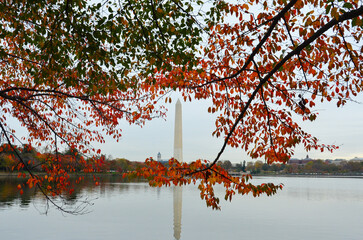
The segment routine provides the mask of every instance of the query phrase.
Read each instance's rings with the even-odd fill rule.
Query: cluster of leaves
[[[72,194],[75,186],[74,184],[84,179],[84,175],[82,175],[75,181],[71,183],[70,178],[72,173],[89,173],[99,169],[99,166],[103,165],[102,158],[92,159],[86,159],[79,154],[76,150],[69,150],[63,153],[40,153],[29,145],[26,145],[20,148],[7,144],[3,144],[0,148],[0,161],[3,163],[2,170],[14,171],[18,172],[18,177],[20,178],[27,179],[26,184],[19,184],[17,187],[20,193],[23,194],[25,185],[31,188],[36,187],[46,195],[48,199],[52,201],[50,197],[60,196],[64,193],[68,194]]]
[[[175,70],[173,75],[184,75],[184,82],[176,85],[184,92],[186,98],[211,98],[214,104],[208,110],[213,113],[221,112],[216,121],[215,137],[225,136],[225,144],[234,147],[240,147],[246,150],[252,158],[265,158],[268,163],[287,161],[293,153],[295,146],[302,143],[306,150],[316,149],[333,151],[337,146],[320,144],[316,138],[303,130],[293,119],[294,115],[300,116],[304,120],[314,121],[318,114],[313,110],[317,100],[328,101],[335,99],[338,107],[345,104],[351,96],[355,96],[362,90],[362,16],[363,8],[358,0],[346,2],[298,0],[288,1],[251,1],[243,4],[229,3],[219,11],[230,18],[236,17],[236,24],[231,21],[210,26],[209,44],[204,50],[204,56],[200,64],[205,71],[192,71],[188,72]],[[161,81],[172,85],[173,78],[167,75],[160,74]],[[256,5],[263,10],[256,16]]]
[[[275,194],[278,189],[282,189],[282,185],[276,185],[272,183],[264,183],[260,185],[254,185],[248,182],[253,177],[248,174],[237,177],[233,177],[223,168],[217,165],[209,166],[209,162],[206,160],[198,160],[191,163],[181,163],[175,159],[170,159],[167,166],[159,162],[152,159],[147,159],[145,162],[146,166],[131,172],[124,173],[124,177],[133,178],[138,177],[142,177],[148,180],[150,185],[156,187],[175,185],[176,186],[180,186],[193,183],[194,184],[198,184],[198,188],[202,199],[205,200],[206,204],[214,209],[220,209],[220,202],[219,197],[215,195],[214,186],[217,184],[223,185],[225,189],[225,194],[224,199],[231,201],[233,196],[236,194],[245,195],[251,193],[255,197],[265,194],[269,196]]]
[[[53,145],[64,143],[84,153],[92,149],[87,148],[92,141],[105,141],[97,128],[119,140],[122,131],[118,128],[119,120],[124,119],[131,123],[141,124],[155,116],[163,116],[163,110],[156,110],[155,95],[143,90],[140,85],[145,79],[145,73],[138,78],[136,72],[131,72],[140,61],[132,58],[132,65],[124,56],[129,56],[125,49],[121,47],[121,33],[134,30],[131,26],[124,30],[122,21],[111,14],[106,19],[102,13],[103,6],[99,4],[89,4],[85,1],[17,1],[13,2],[1,2],[0,7],[0,20],[3,27],[0,31],[1,42],[0,46],[1,70],[1,79],[0,104],[2,108],[1,123],[1,129],[10,138],[14,138],[12,126],[8,126],[8,119],[13,117],[19,120],[29,133],[28,141],[36,140]]]
[[[212,193],[214,183],[225,184],[227,199],[234,192],[274,193],[276,188],[266,185],[257,189],[234,178],[215,166],[227,145],[244,149],[253,158],[263,158],[270,164],[274,162],[286,162],[294,152],[294,147],[301,143],[307,151],[314,149],[333,151],[337,146],[322,144],[297,124],[296,117],[310,121],[318,118],[314,107],[318,101],[335,101],[338,108],[362,91],[363,67],[362,27],[363,6],[360,0],[252,0],[227,2],[220,0],[211,2],[196,0],[161,0],[139,1],[135,0],[90,2],[79,0],[58,1],[54,0],[31,1],[20,0],[0,2],[0,109],[0,123],[1,139],[12,145],[17,139],[13,127],[9,124],[15,117],[29,132],[28,143],[48,144],[54,147],[57,153],[60,144],[66,144],[72,149],[77,149],[81,155],[98,152],[90,146],[93,141],[104,143],[103,132],[117,139],[121,136],[120,121],[125,120],[132,124],[143,124],[154,117],[165,117],[165,109],[157,103],[170,91],[179,90],[186,100],[211,99],[210,113],[218,113],[214,135],[223,138],[223,146],[216,157],[207,168],[198,161],[188,164],[172,162],[169,169],[154,166],[154,162],[146,161],[149,166],[138,173],[157,185],[180,184],[190,183],[189,178],[204,181],[200,188],[209,205],[216,207],[218,202]],[[65,176],[56,178],[56,194],[61,193],[69,181],[66,176],[72,169],[63,167],[56,158],[44,165],[50,176]],[[39,185],[46,180],[34,175],[23,160],[19,157],[22,166],[31,174],[29,185]]]
[[[183,94],[185,99],[211,99],[213,104],[207,111],[220,114],[216,120],[216,129],[213,134],[218,137],[224,136],[224,144],[209,168],[202,168],[190,173],[194,178],[199,171],[210,173],[227,145],[244,149],[253,158],[264,158],[269,165],[275,162],[286,163],[294,153],[294,148],[301,143],[307,151],[314,149],[333,151],[338,146],[321,144],[318,139],[301,128],[296,121],[296,116],[303,120],[314,121],[318,114],[314,109],[317,101],[335,101],[338,107],[342,106],[354,96],[361,92],[363,85],[363,49],[362,45],[363,7],[361,2],[356,0],[348,1],[284,0],[264,1],[249,0],[242,3],[230,2],[220,5],[219,11],[225,21],[208,23],[208,43],[200,60],[199,67],[187,72],[182,68],[175,68],[171,71],[159,71],[157,85],[179,89]],[[193,168],[193,163],[184,168]],[[223,174],[218,179],[223,183]],[[211,206],[215,203],[210,197]],[[227,179],[233,179],[228,175]]]

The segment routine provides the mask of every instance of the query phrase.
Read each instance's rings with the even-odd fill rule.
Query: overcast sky
[[[320,113],[316,121],[312,122],[302,122],[300,126],[306,131],[320,139],[322,143],[338,145],[340,148],[332,153],[328,152],[312,151],[307,153],[302,147],[298,147],[295,152],[294,158],[305,158],[307,154],[314,159],[335,159],[340,158],[347,159],[351,159],[355,157],[363,158],[363,94],[355,100],[361,103],[350,102],[343,107],[337,108],[335,103],[331,102],[317,105],[315,109]],[[178,98],[182,100],[179,94],[175,93],[172,95],[173,101],[171,104],[167,104],[168,111],[166,120],[160,119],[155,119],[149,122],[143,127],[130,125],[123,121],[120,126],[123,130],[122,138],[117,142],[112,138],[106,138],[106,144],[94,144],[94,146],[101,149],[103,154],[109,155],[113,158],[124,158],[134,161],[143,161],[150,156],[155,159],[159,151],[164,159],[172,158],[173,152],[175,105]],[[183,153],[184,161],[189,162],[198,159],[203,159],[214,160],[223,143],[223,139],[212,137],[212,133],[215,129],[215,116],[207,112],[209,105],[207,101],[182,102],[183,128]],[[234,163],[238,163],[244,160],[249,161],[253,161],[243,150],[237,149],[227,148],[220,160],[229,160]],[[23,129],[16,127],[18,135],[25,135]]]
[[[335,102],[319,104],[316,108],[320,113],[317,120],[313,122],[303,122],[302,125],[306,131],[313,134],[325,144],[334,144],[341,147],[333,153],[316,151],[306,152],[301,147],[297,148],[294,157],[297,158],[305,158],[307,154],[314,159],[332,159],[341,158],[350,159],[356,157],[363,157],[363,104],[351,102],[341,108],[337,108]],[[110,155],[114,158],[122,157],[134,161],[143,161],[148,157],[152,157],[155,159],[158,152],[162,154],[162,159],[167,159],[173,156],[174,110],[174,106],[178,97],[176,93],[172,95],[174,101],[167,106],[169,110],[167,120],[155,119],[148,123],[142,128],[135,126],[131,126],[125,123],[120,126],[123,128],[123,136],[118,143],[111,139],[106,139],[106,144],[96,146],[101,148],[106,155]],[[223,143],[222,138],[216,138],[211,136],[214,129],[214,116],[207,112],[208,102],[204,101],[196,102],[182,102],[183,120],[183,133],[184,161],[188,162],[199,158],[211,160],[215,158]],[[243,160],[252,161],[243,150],[228,148],[222,156],[221,160],[229,160],[235,163],[242,162]],[[363,102],[363,96],[356,99],[358,101]]]
[[[314,159],[335,159],[339,158],[350,159],[357,157],[363,158],[363,104],[351,102],[338,109],[335,102],[329,102],[331,103],[317,104],[315,108],[319,113],[317,120],[313,122],[300,122],[303,129],[321,140],[321,143],[338,145],[340,148],[332,153],[328,152],[312,151],[307,153],[301,146],[296,149],[294,158],[305,158],[307,154]],[[106,144],[96,146],[102,149],[104,154],[110,155],[114,158],[121,157],[135,161],[143,161],[148,157],[152,157],[156,159],[157,153],[160,152],[163,159],[167,159],[173,156],[174,124],[174,106],[180,95],[174,92],[172,104],[167,105],[168,110],[168,115],[166,121],[161,119],[155,119],[142,128],[125,123],[121,125],[124,134],[118,143],[111,138],[106,139]],[[223,143],[223,138],[218,138],[212,137],[212,133],[215,129],[215,116],[207,112],[209,105],[207,101],[196,101],[192,102],[182,102],[183,116],[183,145],[184,149],[183,154],[184,161],[192,161],[200,158],[204,159],[213,160],[221,148]],[[252,161],[243,150],[227,148],[221,158],[223,160],[229,160],[235,163],[242,162],[243,160]],[[360,97],[354,100],[363,103],[363,93]],[[238,21],[228,16],[228,22]]]

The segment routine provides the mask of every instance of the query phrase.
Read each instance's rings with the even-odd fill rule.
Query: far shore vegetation
[[[267,164],[260,160],[249,162],[244,161],[240,163],[234,164],[227,160],[218,162],[218,164],[231,173],[240,175],[248,173],[254,175],[324,175],[363,176],[363,159],[341,160],[332,160],[310,159],[308,156],[304,159],[291,159],[285,164],[274,163],[272,164]],[[19,163],[17,156],[18,154],[27,163],[27,167],[34,172],[40,173],[45,172],[42,166],[46,163],[48,159],[58,159],[58,164],[63,164],[66,166],[73,165],[75,174],[90,173],[83,169],[81,164],[77,164],[79,159],[83,157],[76,151],[69,149],[62,152],[55,153],[55,152],[40,151],[27,145],[17,148],[17,154],[6,144],[0,145],[0,174],[7,175],[14,173],[18,174],[17,167]],[[128,160],[124,158],[117,158],[111,159],[111,157],[101,156],[103,163],[96,167],[98,173],[106,173],[113,174],[129,172],[145,166],[143,162],[137,162]],[[161,163],[168,165],[167,161]]]

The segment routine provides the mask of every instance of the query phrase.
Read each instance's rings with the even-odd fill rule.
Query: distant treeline
[[[69,168],[71,165],[74,172],[84,172],[84,162],[93,164],[94,160],[94,157],[88,159],[81,155],[78,151],[70,149],[60,152],[41,152],[36,149],[29,146],[28,144],[21,147],[16,147],[16,152],[7,144],[0,145],[0,171],[5,172],[17,171],[19,169],[24,170],[24,168],[17,168],[21,163],[19,160],[19,156],[30,170],[37,172],[43,172],[47,166],[49,161],[57,160],[57,164],[64,165],[64,168]],[[102,160],[102,163],[94,167],[99,172],[120,172],[120,173],[134,170],[139,167],[143,167],[143,163],[130,161],[124,158],[108,159],[103,154],[97,157]]]
[[[229,160],[217,163],[228,170],[237,172],[241,171],[245,172],[247,171],[253,174],[322,174],[345,175],[352,175],[363,174],[363,162],[359,161],[343,161],[338,164],[328,162],[330,161],[320,160],[312,160],[306,163],[302,164],[298,164],[294,163],[290,164],[281,164],[275,163],[270,165],[262,162],[263,161],[249,162],[244,161],[243,163],[235,164],[233,165]]]
[[[363,174],[363,161],[343,161],[337,164],[322,160],[313,160],[300,164],[282,164],[276,163],[269,165],[261,161],[249,162],[243,161],[243,163],[233,164],[229,160],[224,161],[219,161],[217,164],[229,171],[236,172],[249,172],[252,174],[325,174],[348,175]],[[88,162],[93,165],[94,158],[85,159],[78,151],[70,149],[58,153],[52,152],[41,152],[36,149],[26,145],[16,148],[16,155],[12,148],[7,144],[0,145],[0,171],[5,172],[17,171],[20,162],[18,156],[20,156],[30,170],[37,172],[44,172],[50,159],[57,159],[58,163],[67,168],[71,165],[74,172],[84,172],[84,164],[81,162]],[[131,161],[123,158],[110,159],[101,154],[98,158],[102,160],[102,164],[95,166],[91,169],[97,169],[98,172],[117,172],[122,173],[134,170],[145,165],[144,163]]]

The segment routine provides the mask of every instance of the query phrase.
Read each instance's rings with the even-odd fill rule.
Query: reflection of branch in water
[[[14,177],[0,177],[0,209],[9,208],[18,203],[21,208],[27,208],[32,200],[36,194],[36,190],[35,192],[34,189],[25,188],[24,191],[23,195],[20,194],[17,188],[18,184],[26,183],[26,180],[20,178]]]
[[[135,182],[131,183],[128,182],[119,175],[100,175],[100,186],[95,185],[92,176],[83,178],[84,180],[74,185],[74,192],[71,194],[68,193],[64,194],[60,197],[55,197],[51,199],[54,201],[66,210],[70,212],[73,211],[78,213],[76,214],[84,214],[91,211],[89,207],[93,205],[93,203],[97,198],[98,193],[102,197],[101,188],[109,194],[125,192],[134,191],[146,191],[150,189],[149,184]],[[44,198],[43,194],[36,188],[23,187],[23,194],[20,194],[17,188],[18,184],[25,185],[27,179],[17,177],[13,175],[7,176],[0,176],[0,209],[6,209],[18,206],[21,208],[28,208],[33,204],[40,213],[46,214],[51,207]],[[72,175],[70,180],[75,182],[78,177]]]
[[[49,211],[50,207],[48,199],[44,199],[44,194],[37,188],[23,187],[23,194],[20,194],[17,187],[19,185],[25,185],[27,180],[23,178],[19,178],[15,176],[10,176],[8,177],[0,177],[0,209],[9,208],[15,205],[19,205],[20,208],[28,208],[31,203],[40,203],[38,207],[36,207],[41,213],[45,214]],[[84,214],[88,212],[88,206],[91,206],[94,199],[84,198],[81,194],[83,190],[87,187],[89,188],[90,183],[86,181],[81,184],[76,185],[75,191],[71,194],[65,194],[61,196],[55,197],[48,196],[50,197],[52,202],[56,203],[60,208],[61,206],[63,212],[75,214]],[[42,209],[40,211],[40,204]],[[97,186],[93,186],[92,189]]]

